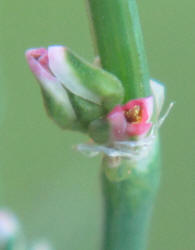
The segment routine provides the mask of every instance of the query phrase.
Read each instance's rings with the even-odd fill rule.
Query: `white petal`
[[[66,57],[66,48],[62,46],[51,46],[48,48],[49,66],[49,67],[52,72],[56,77],[63,85],[66,88],[72,93],[92,102],[98,104],[100,104],[100,98],[84,86],[80,80],[73,71]]]
[[[154,111],[154,97],[152,96],[151,96],[144,98],[145,100],[145,102],[148,114],[148,121],[150,121]]]
[[[159,116],[163,106],[165,97],[165,88],[163,84],[155,80],[151,79],[150,81],[150,85],[152,93],[154,97],[156,108],[157,117]]]

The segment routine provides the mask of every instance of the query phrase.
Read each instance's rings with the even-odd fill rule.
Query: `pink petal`
[[[153,114],[154,102],[153,96],[149,96],[149,97],[144,98],[145,103],[144,104],[147,111],[148,117],[147,121],[149,121],[151,118]]]
[[[47,81],[54,82],[56,82],[56,79],[50,71],[49,72],[48,65],[48,61],[47,50],[44,48],[40,48],[36,49],[30,49],[26,51],[26,58],[31,70],[39,81],[43,84],[47,83]]]
[[[130,136],[139,136],[144,135],[149,132],[150,129],[152,125],[152,123],[128,123],[127,128],[127,134]]]
[[[142,111],[142,121],[140,122],[144,122],[150,120],[151,117],[153,112],[153,98],[152,96],[148,96],[150,97],[135,99],[130,101],[122,107],[124,109],[122,110],[127,110],[131,109],[135,106],[140,106]]]
[[[49,71],[49,64],[48,53],[46,53],[42,55],[41,56],[39,59],[39,63]]]
[[[124,112],[121,106],[118,105],[108,114],[107,118],[110,124],[112,132],[113,139],[120,140],[125,139],[126,135],[127,122],[124,115]]]

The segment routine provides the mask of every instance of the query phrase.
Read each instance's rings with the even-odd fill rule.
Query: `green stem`
[[[126,95],[125,96],[125,102],[131,99],[149,95],[149,75],[143,43],[142,33],[139,21],[139,17],[135,0],[88,0],[90,9],[90,13],[94,29],[96,44],[101,61],[102,67],[106,70],[116,75],[122,82],[124,86]]]
[[[104,158],[103,163],[103,169],[104,169],[102,177],[103,190],[105,203],[105,224],[103,246],[103,250],[146,250],[146,243],[148,232],[148,228],[152,210],[153,208],[155,195],[159,185],[160,173],[158,151],[158,146],[156,145],[149,156],[150,161],[146,160],[140,161],[135,164],[128,160],[119,160],[117,167],[115,162],[107,157]]]
[[[139,159],[135,162],[119,158],[114,158],[104,157],[103,162],[103,171],[102,180],[105,203],[105,225],[103,246],[103,250],[146,250],[146,241],[149,221],[159,181],[160,166],[158,140],[155,144],[145,159]],[[137,8],[135,0],[88,0],[90,14],[94,30],[95,42],[96,47],[101,60],[101,64],[103,68],[117,76],[121,81],[125,90],[125,96],[124,103],[131,99],[143,97],[150,95],[149,82],[149,73],[144,48],[142,35]]]

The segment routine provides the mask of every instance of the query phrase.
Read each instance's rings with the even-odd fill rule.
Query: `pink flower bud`
[[[129,102],[122,106],[119,105],[114,108],[107,116],[107,118],[110,124],[112,132],[113,139],[116,140],[121,140],[128,139],[128,137],[138,136],[142,136],[148,133],[152,125],[150,121],[151,117],[153,113],[153,98],[151,95],[150,97],[142,98],[129,101]]]
[[[27,50],[26,54],[26,58],[31,70],[37,79],[39,83],[42,90],[43,97],[46,109],[49,115],[60,127],[64,128],[68,128],[72,126],[76,119],[76,116],[66,90],[64,88],[61,83],[57,78],[52,72],[49,66],[49,59],[48,50],[44,48],[31,49]]]
[[[43,85],[47,84],[48,81],[53,83],[58,82],[56,78],[51,72],[48,65],[48,53],[47,49],[43,48],[39,48],[37,49],[31,49],[27,50],[26,54],[26,58],[29,64],[31,70],[39,81]]]
[[[27,50],[26,54],[26,58],[31,70],[37,79],[40,85],[46,109],[49,115],[58,125],[64,129],[69,129],[78,130],[84,132],[88,132],[88,126],[93,121],[103,117],[117,104],[121,104],[124,96],[124,90],[121,82],[113,75],[100,68],[91,65],[80,58],[67,48],[63,46],[49,46],[48,49],[42,48],[36,48]]]

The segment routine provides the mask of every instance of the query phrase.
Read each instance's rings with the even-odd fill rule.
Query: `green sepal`
[[[96,143],[101,144],[105,144],[109,142],[110,138],[110,127],[108,122],[104,119],[97,119],[99,120],[94,120],[94,121],[90,123],[89,128],[89,134],[90,136]]]
[[[79,78],[84,85],[100,99],[100,103],[103,107],[104,105],[105,110],[109,111],[115,106],[122,103],[124,96],[124,90],[122,85],[120,81],[113,75],[100,68],[94,66],[89,64],[83,60],[78,57],[69,50],[67,50],[67,59],[70,63],[71,68],[72,68],[75,73]]]
[[[75,122],[76,120],[76,116],[74,111],[69,100],[69,98],[65,90],[60,85],[59,89],[55,87],[55,91],[50,91],[49,89],[43,88],[41,87],[42,94],[46,110],[50,118],[54,120],[57,124],[59,126],[64,129],[70,129]],[[63,98],[58,98],[58,93]]]
[[[70,49],[59,46],[50,46],[48,52],[49,50],[49,66],[51,70],[56,77],[62,84],[65,88],[73,94],[93,103],[103,106],[106,111],[108,112],[115,106],[122,103],[124,98],[124,90],[121,82],[113,74],[109,73],[102,69],[93,65],[88,63],[73,53]]]
[[[102,106],[96,104],[89,101],[85,100],[78,96],[74,95],[71,93],[69,93],[69,95],[72,106],[74,109],[77,119],[77,123],[79,123],[81,127],[82,127],[84,131],[88,131],[88,127],[91,122],[95,120],[104,115],[104,110]]]

